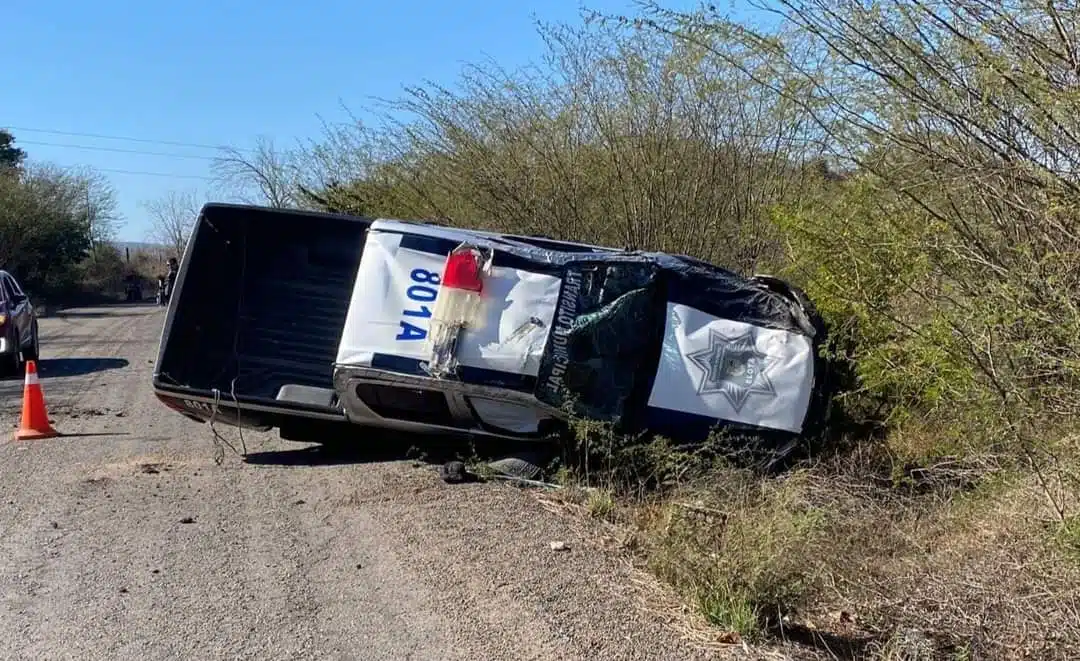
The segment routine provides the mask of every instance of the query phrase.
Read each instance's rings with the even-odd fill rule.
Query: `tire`
[[[0,357],[0,378],[13,378],[18,375],[18,359],[17,355],[12,355]]]
[[[7,356],[0,357],[0,372],[5,376],[21,376],[24,365],[23,354],[22,348],[15,344],[16,350]]]
[[[40,355],[39,332],[37,321],[33,323],[32,338],[30,347],[23,349],[22,354],[24,361],[32,360],[36,361],[39,360]]]

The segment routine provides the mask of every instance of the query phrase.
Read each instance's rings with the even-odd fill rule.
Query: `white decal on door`
[[[709,328],[709,347],[686,355],[702,372],[697,391],[699,395],[722,394],[728,401],[736,413],[740,412],[751,395],[775,398],[777,393],[768,375],[769,369],[777,360],[758,350],[754,330],[749,330],[735,337],[729,337]]]

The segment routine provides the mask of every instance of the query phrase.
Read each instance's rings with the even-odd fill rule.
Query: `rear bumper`
[[[160,386],[154,383],[154,395],[167,407],[197,422],[214,422],[261,431],[266,431],[292,421],[305,419],[334,422],[346,422],[344,412],[329,410],[310,410],[286,403],[278,404],[233,400],[227,392],[216,395],[206,393]]]

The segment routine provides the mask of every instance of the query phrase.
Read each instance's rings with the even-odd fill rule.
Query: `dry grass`
[[[616,506],[613,494],[609,490],[598,489],[590,491],[587,497],[587,507],[590,515],[596,518],[608,520],[613,516]]]
[[[1030,475],[1009,483],[995,485],[985,493],[928,506],[921,504],[901,508],[889,519],[890,529],[875,537],[869,520],[863,527],[869,552],[853,556],[850,570],[834,574],[848,595],[860,595],[856,607],[879,623],[878,627],[905,627],[931,634],[942,647],[981,658],[1072,658],[1071,650],[1080,649],[1080,567],[1057,541],[1062,524],[1048,503],[1041,485]]]
[[[659,496],[609,499],[611,491],[566,490],[564,497],[577,498],[577,510],[611,521],[628,530],[626,544],[652,572],[674,586],[687,605],[715,627],[717,640],[755,641],[764,650],[781,643],[794,644],[808,658],[903,660],[928,659],[1068,659],[1080,645],[1080,517],[1068,462],[1052,470],[1001,466],[1003,461],[940,459],[919,468],[894,468],[871,456],[847,455],[841,460],[821,461],[778,477],[763,477],[735,468],[716,468]]]

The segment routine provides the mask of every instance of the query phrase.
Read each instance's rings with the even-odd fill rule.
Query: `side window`
[[[8,279],[14,293],[21,295],[24,293],[19,284],[15,278],[9,274]]]

